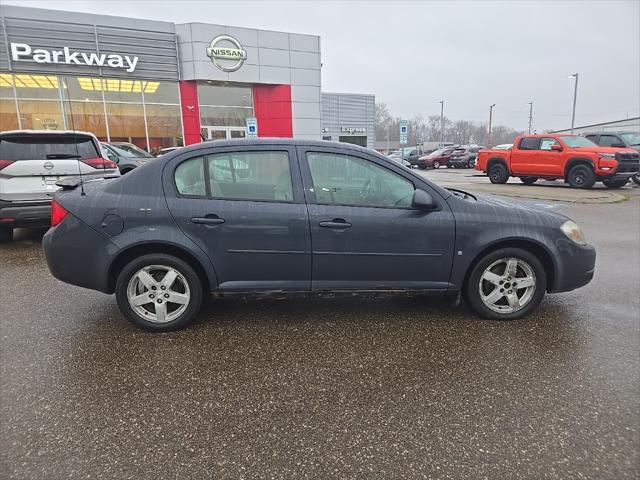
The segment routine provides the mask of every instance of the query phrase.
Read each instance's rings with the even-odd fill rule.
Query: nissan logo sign
[[[219,69],[225,72],[233,72],[239,69],[247,58],[247,54],[238,41],[234,37],[227,35],[220,35],[213,39],[206,51],[213,64]]]
[[[45,162],[43,165],[43,166],[46,170],[50,170],[54,168],[54,166],[52,162]]]

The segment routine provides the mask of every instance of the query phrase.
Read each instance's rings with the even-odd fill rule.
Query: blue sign
[[[407,144],[408,140],[408,121],[404,120],[400,120],[400,144]]]
[[[248,137],[257,137],[258,135],[258,127],[257,120],[255,117],[251,117],[246,119],[246,133]]]

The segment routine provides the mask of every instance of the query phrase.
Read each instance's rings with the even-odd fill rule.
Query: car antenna
[[[69,106],[69,111],[71,119],[71,123],[73,134],[74,143],[76,151],[76,158],[78,169],[80,180],[81,196],[86,196],[83,185],[83,179],[81,170],[80,161],[81,155],[80,157],[79,150],[77,140],[75,137],[76,133],[74,122],[74,118],[70,98],[67,99]]]

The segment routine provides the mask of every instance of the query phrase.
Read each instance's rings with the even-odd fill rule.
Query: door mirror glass
[[[412,206],[419,209],[426,210],[431,210],[437,208],[437,205],[430,194],[425,191],[420,189],[416,189],[413,196],[412,202]]]

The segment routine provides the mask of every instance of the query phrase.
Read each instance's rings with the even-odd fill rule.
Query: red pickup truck
[[[544,134],[540,135],[524,135],[517,137],[511,150],[480,150],[475,169],[487,173],[492,183],[506,183],[511,175],[519,177],[523,183],[529,185],[535,183],[539,178],[548,179],[563,179],[573,188],[591,188],[598,181],[602,181],[608,188],[619,188],[625,185],[631,177],[640,170],[640,154],[633,149],[621,148],[601,147],[581,136],[560,134]]]

